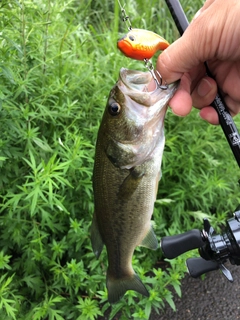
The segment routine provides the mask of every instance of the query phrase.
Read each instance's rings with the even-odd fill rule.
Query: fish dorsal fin
[[[158,248],[158,241],[155,234],[152,226],[151,226],[148,232],[145,237],[142,241],[140,245],[141,246],[143,246],[150,249],[155,250]]]
[[[102,251],[104,244],[102,238],[100,234],[98,225],[96,217],[96,215],[94,212],[91,228],[91,241],[93,252],[98,259]]]

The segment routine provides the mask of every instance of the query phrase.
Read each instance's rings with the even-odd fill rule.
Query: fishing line
[[[122,16],[122,21],[125,22],[129,31],[133,29],[132,28],[129,16],[127,16],[125,9],[124,9],[119,0],[118,0],[119,6],[121,10]]]

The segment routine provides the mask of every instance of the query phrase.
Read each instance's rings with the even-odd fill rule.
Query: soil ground
[[[176,295],[174,295],[174,301],[177,309],[175,313],[169,306],[159,315],[152,313],[150,320],[228,320],[235,320],[240,319],[240,266],[234,266],[230,264],[225,265],[231,272],[234,280],[231,284],[220,271],[214,271],[207,273],[204,280],[191,278],[188,274],[183,280],[181,288],[182,292],[182,297],[180,298]]]

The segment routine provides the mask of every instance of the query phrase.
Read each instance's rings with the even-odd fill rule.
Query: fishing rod
[[[220,92],[219,87],[217,94],[214,100],[211,105],[217,112],[219,118],[219,122],[221,126],[227,140],[234,155],[239,167],[240,167],[240,136],[237,128],[234,122],[226,104]],[[179,0],[165,0],[166,3],[172,16],[176,26],[181,36],[188,27],[189,23],[181,5]],[[209,69],[207,62],[204,63],[206,69],[206,73],[208,77],[214,78]]]
[[[207,272],[220,269],[225,277],[231,282],[234,280],[230,272],[223,264],[229,260],[232,265],[240,265],[240,205],[233,214],[233,218],[226,220],[225,228],[222,234],[217,234],[206,217],[203,221],[203,230],[193,229],[182,234],[171,236],[166,236],[161,239],[161,248],[166,258],[172,259],[190,250],[197,249],[201,257],[187,259],[186,263],[189,273],[192,277],[196,278]],[[221,126],[238,164],[240,167],[240,139],[238,131],[222,97],[218,89],[217,95],[211,105],[217,112],[219,117],[219,121]],[[183,34],[189,24],[184,12],[178,0],[165,0],[180,34]],[[206,62],[205,63],[207,75],[213,78]]]

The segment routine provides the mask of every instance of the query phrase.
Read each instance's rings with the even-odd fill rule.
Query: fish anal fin
[[[142,241],[140,245],[141,246],[143,246],[152,250],[156,250],[158,247],[158,241],[155,234],[152,226],[151,226],[148,232],[145,237]]]
[[[98,259],[102,251],[104,244],[101,235],[99,231],[99,229],[97,221],[96,215],[94,212],[91,228],[91,241],[93,252]]]
[[[147,297],[149,297],[149,293],[137,274],[134,273],[129,276],[118,279],[111,278],[108,274],[107,279],[108,299],[109,303],[113,304],[114,303],[118,302],[124,295],[128,290],[133,290]]]

